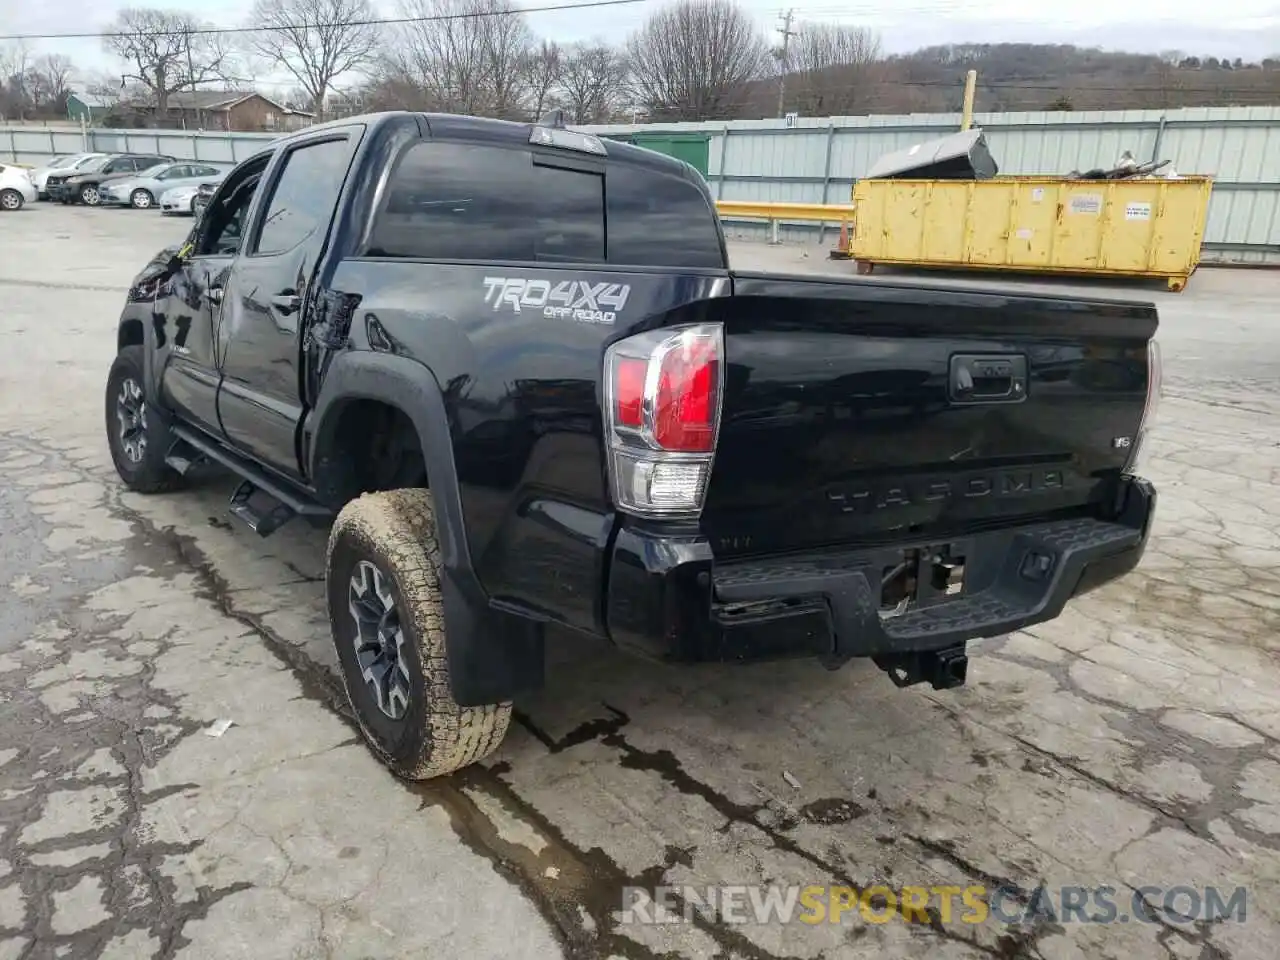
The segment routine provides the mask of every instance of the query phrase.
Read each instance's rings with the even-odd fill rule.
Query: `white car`
[[[199,185],[186,185],[167,190],[160,196],[159,205],[162,214],[167,216],[172,215],[189,216],[194,214],[194,202],[199,189]]]
[[[9,211],[21,210],[25,203],[36,201],[38,195],[38,191],[31,179],[31,172],[25,168],[0,164],[0,210]]]
[[[91,153],[81,153],[56,157],[44,165],[31,171],[31,179],[37,190],[40,199],[47,199],[47,194],[45,189],[48,176],[52,173],[66,173],[82,169],[94,160],[104,157],[103,153],[95,152]]]

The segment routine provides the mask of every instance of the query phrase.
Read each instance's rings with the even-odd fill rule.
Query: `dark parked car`
[[[134,175],[138,172],[160,164],[175,161],[174,157],[164,155],[128,153],[109,155],[85,168],[65,173],[51,173],[46,182],[46,191],[52,199],[66,204],[81,203],[96,207],[100,202],[98,190],[102,183],[111,179]]]
[[[966,683],[967,642],[1052,620],[1077,596],[1128,573],[1144,554],[1157,494],[1137,469],[1159,389],[1154,305],[976,288],[757,273],[733,269],[708,184],[687,162],[567,129],[553,117],[541,124],[395,112],[334,121],[270,143],[229,173],[182,246],[163,251],[133,280],[104,394],[106,439],[119,477],[135,492],[172,491],[201,463],[219,463],[242,478],[229,510],[264,537],[294,516],[330,527],[325,568],[330,631],[353,712],[372,751],[403,778],[435,777],[487,756],[504,738],[515,696],[542,685],[545,648],[563,627],[668,663],[809,657],[828,667],[868,657],[900,687],[924,681],[941,690]]]
[[[192,211],[194,215],[198,217],[203,214],[218,185],[215,183],[201,183],[198,188],[192,203]]]

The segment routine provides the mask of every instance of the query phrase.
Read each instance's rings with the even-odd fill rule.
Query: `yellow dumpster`
[[[976,181],[883,179],[858,181],[852,192],[857,211],[850,252],[862,274],[871,272],[877,264],[1165,278],[1171,290],[1180,291],[1198,265],[1212,183],[1210,176],[1189,176],[1173,179],[1089,180],[1008,176]]]

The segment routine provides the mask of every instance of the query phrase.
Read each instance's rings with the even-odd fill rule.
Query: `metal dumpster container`
[[[854,185],[853,198],[857,210],[850,250],[860,273],[870,273],[877,264],[1095,275],[1165,278],[1171,290],[1180,291],[1198,265],[1212,183],[1209,176],[1189,176],[1173,179],[1092,180],[1011,176],[975,181],[939,180],[862,180]]]

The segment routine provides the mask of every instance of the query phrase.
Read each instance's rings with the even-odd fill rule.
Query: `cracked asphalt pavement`
[[[1280,512],[1280,274],[1203,269],[1180,296],[1152,287],[1053,284],[1053,288],[1157,300],[1167,387],[1146,473],[1160,486],[1158,517],[1149,553],[1136,573],[1074,603],[1057,622],[975,645],[965,689],[900,691],[866,663],[829,673],[814,663],[684,670],[643,663],[570,637],[552,637],[547,690],[523,703],[505,745],[491,760],[444,780],[409,787],[390,776],[361,745],[345,709],[322,605],[324,531],[294,524],[265,541],[227,519],[231,478],[216,477],[185,493],[144,498],[123,491],[111,467],[103,432],[103,390],[122,296],[131,276],[158,247],[180,240],[188,224],[141,212],[35,206],[0,221],[0,718],[0,958],[722,957],[727,958],[1274,958],[1280,926]],[[1010,904],[1031,905],[1039,889],[1114,887],[1122,914],[1139,887],[1247,890],[1246,918],[1180,919],[1156,893],[1143,921],[1096,923],[1040,914],[1015,925],[930,912],[925,923],[879,922],[854,908],[838,923],[741,923],[696,912],[690,924],[630,924],[620,912],[628,888],[710,883],[870,886],[1004,886]],[[816,249],[734,245],[739,267],[849,272]]]

